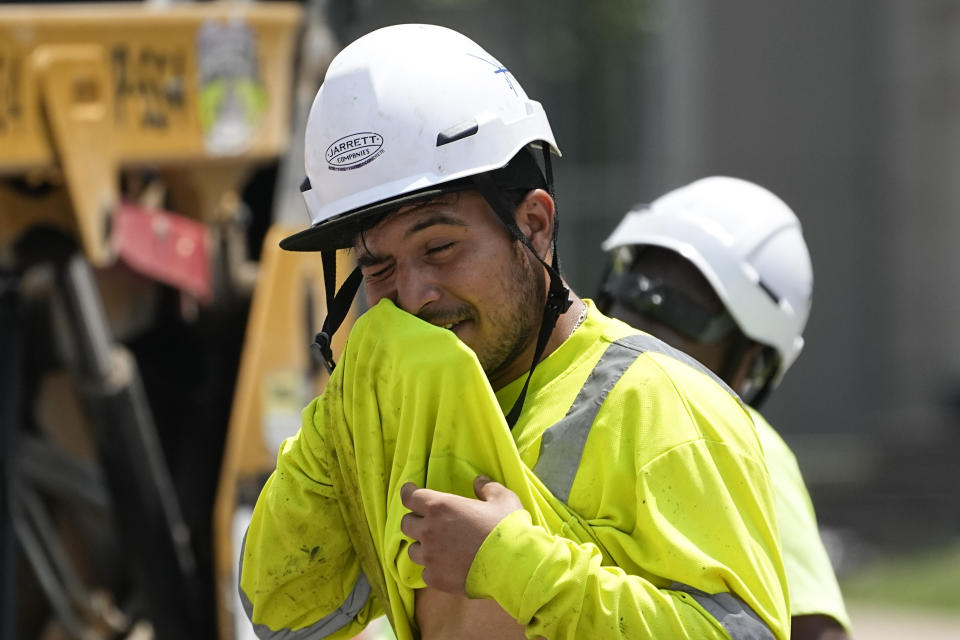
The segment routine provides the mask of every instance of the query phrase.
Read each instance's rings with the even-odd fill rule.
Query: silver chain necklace
[[[571,334],[578,329],[585,320],[587,313],[588,305],[582,301],[583,307],[575,324],[571,332]]]

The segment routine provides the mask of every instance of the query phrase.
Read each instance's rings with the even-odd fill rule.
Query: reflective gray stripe
[[[615,342],[609,345],[591,372],[566,415],[543,434],[540,454],[533,471],[558,499],[566,502],[592,425],[608,393],[640,354],[635,350]]]
[[[645,334],[635,334],[618,340],[613,344],[622,344],[643,352],[651,352],[669,356],[690,366],[711,378],[716,383],[739,400],[739,396],[721,379],[711,370],[701,363],[687,354],[668,345],[655,337]]]
[[[647,334],[634,334],[612,342],[605,351],[591,372],[566,415],[543,434],[539,457],[533,471],[558,499],[567,502],[591,427],[607,395],[625,372],[641,354],[647,352],[663,354],[680,361],[707,375],[736,398],[736,394],[708,368],[686,354]]]
[[[711,615],[715,618],[734,640],[775,640],[775,636],[766,624],[743,600],[728,592],[709,594],[684,584],[675,583],[670,586],[671,590],[684,592],[690,595]]]
[[[257,637],[264,640],[320,640],[329,636],[346,626],[354,620],[370,596],[371,586],[365,574],[361,571],[352,590],[343,603],[338,609],[309,626],[296,630],[288,629],[272,630],[265,625],[252,623],[253,605],[240,586],[241,580],[238,579],[238,590],[244,611],[252,626]],[[246,537],[245,533],[241,548],[240,559],[240,574],[242,577],[243,552],[245,545]]]

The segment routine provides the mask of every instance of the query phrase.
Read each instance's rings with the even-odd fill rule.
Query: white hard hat
[[[675,251],[693,263],[708,280],[744,334],[755,341],[773,347],[779,355],[779,365],[773,380],[776,385],[798,356],[804,344],[802,335],[810,311],[813,281],[811,262],[799,221],[791,209],[779,198],[764,188],[745,180],[718,176],[705,178],[665,194],[650,205],[629,212],[602,246],[607,251],[629,245],[655,245]]]
[[[541,104],[529,99],[513,75],[479,45],[456,31],[437,26],[410,24],[390,26],[371,32],[348,45],[332,61],[311,108],[306,128],[304,197],[314,226],[282,241],[283,248],[294,250],[325,250],[349,246],[361,223],[370,216],[411,199],[420,199],[444,191],[438,186],[503,167],[525,146],[546,144],[559,156],[551,129]]]

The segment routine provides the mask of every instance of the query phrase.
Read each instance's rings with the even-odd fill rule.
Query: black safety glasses
[[[701,344],[715,344],[727,336],[736,326],[734,320],[726,310],[716,313],[712,313],[680,291],[662,282],[651,279],[641,274],[626,271],[611,276],[604,287],[604,293],[622,305],[634,312],[670,328],[687,338]]]

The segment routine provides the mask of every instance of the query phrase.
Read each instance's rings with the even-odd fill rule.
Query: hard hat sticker
[[[494,67],[493,74],[501,74],[510,90],[516,95],[519,96],[513,83],[508,69],[495,60],[491,60],[469,53],[467,55],[490,65]]]
[[[371,162],[383,153],[383,137],[379,134],[372,132],[358,132],[338,139],[328,146],[325,152],[325,156],[329,170],[342,171],[356,169]]]

